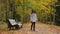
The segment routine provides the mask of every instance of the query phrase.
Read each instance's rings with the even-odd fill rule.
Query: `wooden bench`
[[[22,28],[22,24],[20,23],[15,23],[17,22],[13,19],[8,19],[7,21],[9,30],[14,29],[18,29]]]

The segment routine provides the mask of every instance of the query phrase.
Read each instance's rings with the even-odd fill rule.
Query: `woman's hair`
[[[34,10],[32,10],[32,13],[36,13],[36,11]]]

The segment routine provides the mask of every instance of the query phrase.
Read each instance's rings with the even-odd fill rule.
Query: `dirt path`
[[[42,24],[40,23],[36,23],[36,31],[32,31],[30,30],[30,26],[31,24],[29,22],[28,24],[24,24],[23,28],[19,30],[18,30],[6,31],[8,30],[2,31],[0,29],[0,34],[60,34],[60,27],[55,26],[51,25]]]

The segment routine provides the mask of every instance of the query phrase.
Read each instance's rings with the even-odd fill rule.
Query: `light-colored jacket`
[[[32,13],[31,15],[30,13],[30,19],[32,22],[36,22],[37,20],[37,18],[36,13]]]

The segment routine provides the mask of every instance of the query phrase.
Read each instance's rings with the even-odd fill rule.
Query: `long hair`
[[[34,11],[33,9],[31,13],[36,13],[35,9]]]

